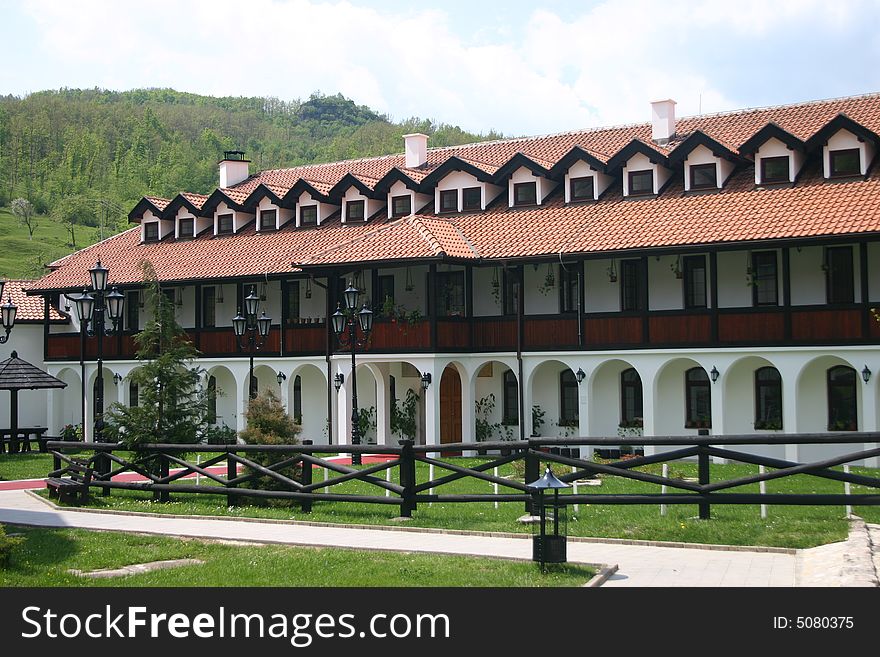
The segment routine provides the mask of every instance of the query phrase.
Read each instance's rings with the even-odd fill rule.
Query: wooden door
[[[443,444],[460,442],[462,434],[462,395],[461,380],[458,372],[453,366],[447,366],[442,375],[440,385],[440,443]],[[443,452],[447,456],[460,455],[460,453]]]

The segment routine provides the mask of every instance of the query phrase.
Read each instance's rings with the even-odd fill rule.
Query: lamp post
[[[570,486],[557,478],[548,466],[540,479],[525,485],[533,494],[537,493],[540,520],[534,528],[536,532],[533,536],[533,561],[540,561],[542,570],[546,571],[546,563],[563,563],[567,561],[566,534],[567,515],[565,504],[559,504],[559,490]],[[552,511],[552,516],[549,520],[547,516],[548,505],[545,499],[545,492],[553,490],[553,497],[550,507]],[[548,527],[548,519],[552,524]]]
[[[107,285],[109,270],[98,260],[95,266],[89,270],[91,281],[91,290],[85,288],[82,294],[73,298],[76,304],[82,330],[90,337],[97,337],[97,369],[94,404],[94,442],[103,442],[104,419],[103,378],[103,338],[116,333],[122,315],[125,297],[114,286],[108,294]],[[111,328],[106,327],[105,312],[110,312]]]
[[[359,303],[360,290],[350,284],[343,294],[346,306],[345,311],[338,303],[336,311],[331,317],[332,325],[341,347],[350,349],[351,355],[351,374],[352,406],[351,421],[352,445],[361,445],[361,439],[358,423],[359,414],[357,396],[356,367],[356,349],[365,345],[371,331],[373,323],[373,312],[367,308],[368,304],[364,303],[360,311],[356,311]],[[362,461],[360,453],[352,453],[352,465],[360,465]],[[358,339],[357,329],[359,324],[362,334],[362,338]],[[339,382],[340,386],[342,381],[340,376]]]
[[[257,387],[253,376],[254,364],[254,354],[264,346],[271,327],[271,318],[267,316],[264,311],[257,317],[258,308],[260,300],[252,287],[250,294],[245,299],[245,306],[246,316],[242,316],[240,307],[237,314],[232,321],[234,330],[240,349],[245,350],[242,339],[247,332],[247,348],[249,355],[249,399],[255,399],[257,395]]]
[[[17,306],[12,303],[11,296],[9,296],[6,303],[0,306],[0,323],[6,334],[0,336],[0,344],[5,344],[8,340],[16,319],[17,311]],[[2,297],[6,281],[0,280],[0,301],[2,301]]]

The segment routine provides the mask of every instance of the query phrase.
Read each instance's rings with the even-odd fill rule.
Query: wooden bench
[[[58,497],[60,502],[76,502],[78,497],[79,502],[84,502],[88,497],[90,484],[94,472],[90,461],[71,459],[67,467],[55,471],[51,474],[60,476],[51,477],[46,480],[46,485],[50,497]]]

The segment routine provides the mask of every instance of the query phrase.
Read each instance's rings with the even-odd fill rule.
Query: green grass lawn
[[[0,568],[0,586],[197,586],[281,586],[324,587],[347,586],[361,587],[488,586],[517,587],[553,586],[581,586],[595,574],[585,566],[570,564],[561,565],[542,574],[537,566],[529,562],[427,554],[263,545],[231,545],[187,539],[74,529],[53,529],[6,526],[7,534],[22,534],[22,541],[13,549],[9,566]],[[181,558],[199,558],[205,563],[149,573],[104,579],[81,578],[66,572],[69,568],[84,571],[113,568],[140,563]]]
[[[581,505],[578,513],[569,507],[568,535],[595,537],[803,548],[845,540],[848,526],[842,507],[790,506],[770,506],[768,518],[761,520],[758,506],[712,506],[712,520],[700,521],[696,505],[669,506],[668,515],[661,516],[657,505],[595,505]],[[169,503],[153,502],[151,494],[137,491],[114,491],[110,497],[93,497],[91,507],[166,514],[231,516],[374,525],[397,525],[398,507],[373,504],[330,502],[315,502],[311,514],[303,513],[297,504],[276,501],[263,506],[243,500],[229,508],[225,496],[176,494]],[[492,503],[420,503],[408,526],[478,531],[529,532],[530,528],[515,522],[525,512],[523,503],[502,503],[497,510]],[[804,475],[768,482],[767,493],[843,493],[843,484]],[[600,487],[581,487],[580,492],[602,494],[633,492],[659,492],[659,486],[603,475]],[[437,490],[444,493],[492,492],[492,484],[472,480],[459,480]],[[757,466],[712,464],[712,480],[757,473]],[[381,490],[365,483],[352,481],[333,487],[331,491],[366,494],[382,494]],[[696,463],[675,463],[670,468],[671,477],[696,477]],[[880,507],[857,507],[854,511],[870,522],[880,522]],[[428,479],[428,468],[419,463],[416,476],[419,483]],[[758,492],[758,485],[734,489],[738,492]],[[499,475],[513,474],[510,465],[502,467]],[[459,459],[459,464],[476,463],[477,459]],[[322,470],[315,470],[315,482],[323,478]],[[660,466],[641,468],[659,474]],[[868,490],[853,486],[853,493],[864,493]],[[855,472],[877,472],[854,468]]]
[[[32,240],[28,237],[28,231],[11,212],[8,207],[1,207],[0,212],[0,240],[4,247],[0,252],[0,277],[9,278],[32,278],[36,276],[35,265],[39,258],[43,265],[74,251],[68,244],[69,236],[64,225],[59,221],[47,216],[37,217],[38,224]],[[81,248],[92,243],[94,228],[77,226],[77,247]]]
[[[0,454],[0,481],[7,481],[23,479],[33,479],[44,478],[53,469],[53,460],[51,455],[32,451],[28,453],[7,454],[9,453]]]

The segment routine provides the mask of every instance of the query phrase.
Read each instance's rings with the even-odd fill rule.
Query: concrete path
[[[303,545],[509,557],[531,559],[531,543],[528,536],[513,538],[465,535],[414,530],[344,528],[288,523],[205,518],[179,518],[148,515],[109,514],[100,512],[56,510],[23,490],[0,491],[0,523],[125,531],[215,539]],[[670,547],[569,541],[568,550],[569,561],[618,566],[618,570],[603,586],[697,586],[701,587],[742,586],[760,587],[796,585],[796,555],[791,553]]]

